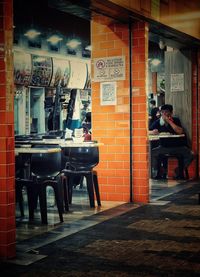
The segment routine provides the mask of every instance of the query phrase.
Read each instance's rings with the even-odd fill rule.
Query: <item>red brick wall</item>
[[[14,176],[15,173],[14,168],[14,122],[13,99],[14,101],[13,92],[13,76],[12,53],[13,18],[12,4],[12,0],[0,1],[0,15],[2,20],[0,20],[0,257],[9,258],[15,256],[15,235],[16,231],[15,226],[15,199]]]
[[[197,99],[198,94],[197,85],[198,80],[197,79],[197,68],[198,70],[197,61],[197,53],[194,51],[192,55],[192,149],[195,155],[197,155],[198,144],[198,140],[197,136],[198,132],[197,133],[198,123],[197,125],[198,120],[198,116]],[[196,166],[197,160],[195,159],[192,163],[189,168],[189,175],[191,178],[195,178],[197,174],[196,170]]]
[[[197,80],[198,84],[197,86],[198,90],[198,100],[199,98],[198,103],[197,115],[198,125],[198,139],[197,137],[198,143],[198,149],[197,147],[198,151],[198,157],[200,157],[200,146],[199,148],[200,142],[200,106],[199,108],[200,102],[200,50],[199,48],[197,58],[198,76]],[[198,171],[200,177],[200,162],[199,164]]]
[[[91,24],[92,54],[92,58],[98,58],[116,56],[125,56],[126,62],[126,79],[123,81],[117,81],[117,105],[113,106],[100,106],[100,82],[92,82],[92,120],[93,138],[105,144],[100,147],[100,163],[97,168],[102,200],[130,201],[130,105],[129,62],[129,34],[128,25],[119,23],[111,23],[109,19],[100,15],[93,18]],[[141,202],[147,202],[149,197],[148,178],[148,158],[147,135],[147,106],[145,86],[146,74],[146,61],[148,36],[145,36],[147,31],[144,23],[138,23],[133,25],[133,54],[132,65],[133,93],[132,104],[133,120],[132,124],[133,130],[133,189],[134,201]]]
[[[132,107],[133,118],[133,122],[132,126],[133,130],[133,173],[133,189],[134,201],[139,202],[145,203],[149,201],[149,156],[148,129],[147,96],[146,89],[147,73],[148,51],[148,29],[147,25],[143,22],[133,23],[132,31],[133,35],[132,60],[132,91],[133,95],[132,100],[133,109]]]

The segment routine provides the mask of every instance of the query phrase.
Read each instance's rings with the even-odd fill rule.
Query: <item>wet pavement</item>
[[[71,234],[59,238],[51,242],[29,250],[24,257],[24,262],[29,254],[32,258],[32,262],[25,265],[13,263],[13,261],[1,262],[1,276],[70,276],[74,277],[79,276],[109,276],[124,276],[147,276],[152,277],[159,276],[189,276],[200,276],[200,206],[198,200],[198,192],[200,192],[200,183],[193,181],[179,185],[179,188],[152,202],[147,205],[140,205],[132,203],[125,204],[121,204],[115,207],[90,216],[87,220],[94,223],[87,227]],[[60,232],[69,227],[66,222],[49,232],[38,234],[38,240],[40,236],[41,241],[47,237]],[[28,246],[28,238],[26,242]]]

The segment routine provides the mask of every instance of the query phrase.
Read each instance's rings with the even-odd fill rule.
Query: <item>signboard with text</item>
[[[184,90],[184,74],[182,73],[178,74],[171,74],[171,92],[185,91]]]
[[[102,82],[100,85],[100,101],[102,106],[109,105],[116,105],[117,100],[116,97],[116,82]]]
[[[94,78],[93,80],[98,82],[99,81],[108,81],[125,80],[125,57],[123,56],[116,56],[114,57],[107,57],[94,59]]]

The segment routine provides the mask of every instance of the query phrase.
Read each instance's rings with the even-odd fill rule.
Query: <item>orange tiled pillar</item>
[[[197,64],[197,60],[198,56],[197,53],[193,52],[192,57],[192,143],[191,147],[195,154],[197,154],[198,144],[198,140],[197,133],[198,135],[197,129],[198,123],[197,125],[198,110],[197,103],[198,91],[197,86],[198,82],[197,77],[198,76],[197,71],[198,69]],[[190,166],[189,167],[189,174],[190,178],[192,178],[196,177],[196,166],[197,160],[194,160]]]
[[[133,37],[132,48],[132,93],[133,95],[132,100],[133,110],[132,108],[133,118],[133,123],[132,125],[133,133],[133,190],[134,200],[137,202],[147,203],[149,200],[149,145],[147,135],[148,137],[148,116],[147,107],[148,103],[147,98],[146,84],[147,80],[148,52],[148,28],[147,23],[141,22],[133,23],[132,30]]]
[[[14,179],[15,169],[14,160],[14,120],[13,99],[14,101],[13,92],[13,68],[12,57],[13,15],[12,0],[0,1],[0,14],[1,18],[0,25],[0,258],[10,258],[15,256],[16,227],[15,226],[15,196]]]
[[[199,47],[198,52],[197,59],[198,73],[197,86],[198,90],[197,94],[198,92],[198,105],[200,102],[200,49]],[[200,107],[198,106],[197,112],[198,128],[198,139],[197,137],[198,141],[198,157],[200,157]],[[199,166],[198,169],[199,177],[200,175],[200,163],[197,165]]]
[[[92,122],[93,138],[105,144],[100,147],[100,163],[97,168],[102,200],[119,201],[130,202],[130,100],[132,104],[133,119],[132,123],[133,131],[133,162],[132,166],[133,176],[133,181],[131,185],[133,190],[133,200],[139,202],[147,202],[149,198],[148,161],[147,120],[146,81],[146,61],[148,36],[146,36],[147,31],[144,23],[135,23],[132,28],[133,34],[132,49],[133,53],[132,64],[132,86],[133,98],[130,97],[130,84],[129,71],[130,67],[129,56],[129,28],[128,24],[116,23],[111,22],[109,18],[100,15],[93,17],[91,24],[92,56],[92,64],[95,58],[111,57],[116,56],[125,56],[126,64],[125,68],[126,74],[125,80],[121,81],[117,80],[117,105],[103,106],[100,103],[100,82],[92,82]]]

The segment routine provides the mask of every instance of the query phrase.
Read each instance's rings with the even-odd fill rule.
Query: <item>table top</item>
[[[60,148],[69,147],[96,147],[104,145],[103,143],[94,142],[90,141],[86,142],[80,142],[76,143],[78,142],[69,141],[65,141],[59,144],[62,147]]]
[[[26,147],[26,145],[30,147],[32,146],[30,145],[44,144],[46,145],[51,144],[60,145],[61,148],[68,147],[95,147],[105,145],[102,143],[91,141],[79,142],[75,142],[71,140],[57,139],[44,139],[42,140],[33,140],[19,141],[15,141],[16,145],[18,144],[18,145],[22,146],[22,145]]]
[[[24,146],[23,146],[15,148],[15,154],[16,156],[20,154],[29,154],[40,153],[38,154],[47,153],[54,153],[59,152],[62,150],[59,148],[42,148],[36,147],[32,148],[31,145],[28,147],[26,146],[28,145]]]
[[[149,139],[150,141],[155,140],[159,140],[161,138],[174,138],[185,137],[185,134],[179,134],[181,135],[175,134],[165,133],[161,133],[157,135],[149,135]]]

